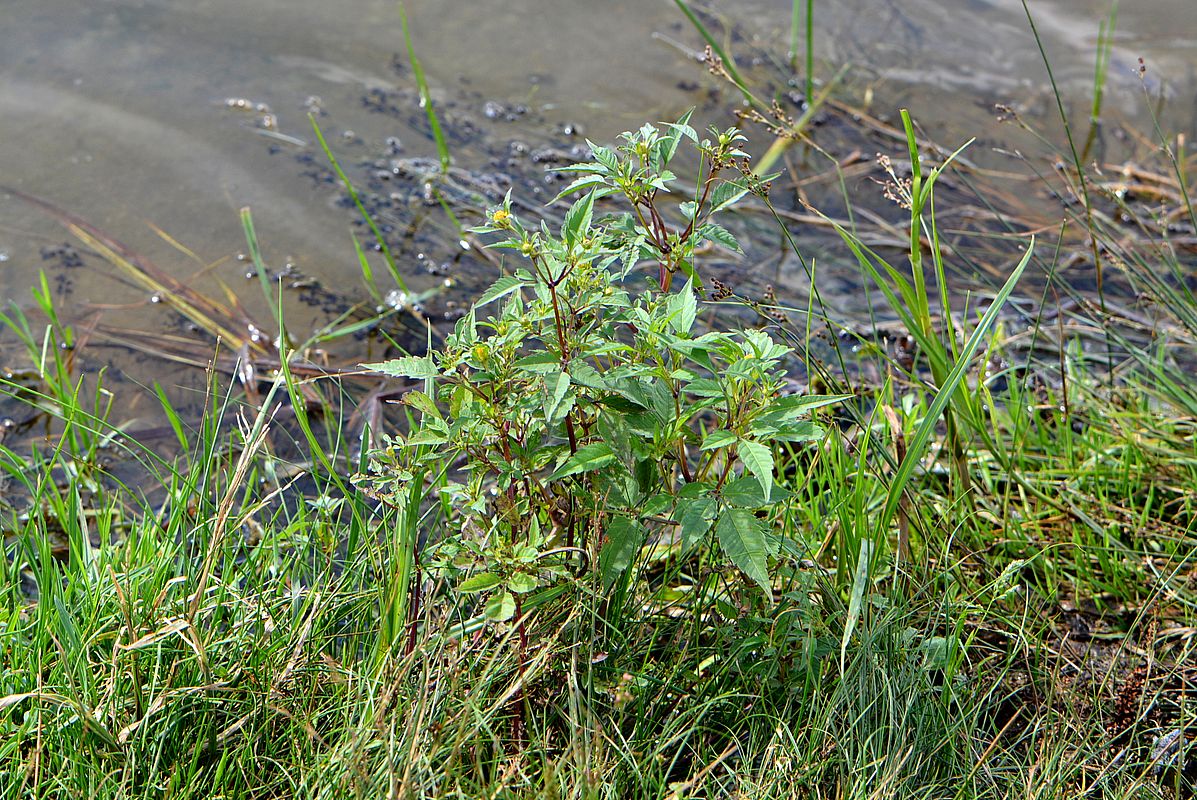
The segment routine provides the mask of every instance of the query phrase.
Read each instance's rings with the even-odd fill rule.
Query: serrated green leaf
[[[525,594],[536,589],[539,583],[536,576],[530,573],[518,572],[509,577],[507,581],[507,586],[510,591],[516,594]]]
[[[779,411],[783,413],[785,418],[791,419],[819,408],[831,405],[851,399],[854,395],[843,394],[839,395],[786,395],[771,402],[765,410],[768,415]]]
[[[572,249],[588,230],[592,219],[595,195],[593,191],[580,198],[574,203],[566,214],[562,228],[561,237],[565,242],[567,247]]]
[[[568,369],[573,383],[586,388],[603,390],[607,388],[606,381],[600,373],[584,361],[578,360],[571,360]]]
[[[522,287],[525,282],[514,276],[508,275],[500,278],[480,296],[475,303],[475,307],[482,307]]]
[[[737,240],[731,233],[721,226],[716,223],[706,223],[699,227],[697,234],[700,238],[714,242],[723,246],[737,253],[742,253],[743,251]]]
[[[610,446],[604,442],[596,442],[580,448],[572,455],[547,479],[553,481],[572,475],[599,469],[615,461],[615,456]]]
[[[544,351],[527,356],[516,361],[514,366],[536,374],[550,374],[560,369],[560,357],[552,352]]]
[[[544,376],[546,397],[544,405],[545,420],[547,425],[551,426],[564,417],[562,406],[571,386],[571,380],[569,374],[564,372]],[[563,411],[568,414],[568,407]]]
[[[642,516],[649,517],[667,514],[673,505],[674,499],[670,493],[656,493],[645,499],[640,507],[639,512]],[[644,460],[650,467],[654,474],[659,475],[659,465],[651,459]]]
[[[624,247],[619,250],[618,258],[623,267],[621,277],[625,277],[635,266],[642,257],[642,251],[645,246],[645,238],[642,234],[629,241]]]
[[[611,172],[618,172],[618,157],[613,151],[587,140],[587,145],[590,147],[592,155],[597,163]]]
[[[505,591],[491,597],[486,604],[484,613],[486,617],[492,621],[499,622],[503,622],[509,620],[514,616],[515,610],[515,602],[511,592]]]
[[[720,182],[712,191],[710,201],[709,213],[714,213],[731,206],[743,197],[749,190],[735,181]]]
[[[700,449],[706,451],[728,446],[735,443],[738,438],[733,432],[725,429],[715,429],[706,435]]]
[[[777,441],[783,441],[796,443],[821,440],[825,437],[826,431],[821,425],[808,421],[799,421],[785,424],[777,428],[770,438]]]
[[[645,530],[639,522],[628,517],[620,515],[611,518],[605,529],[605,541],[600,552],[599,563],[600,574],[605,589],[609,589],[623,572],[632,564],[645,538]]]
[[[463,581],[458,587],[458,591],[464,594],[473,594],[489,590],[501,584],[503,580],[501,576],[495,573],[487,572],[474,575]]]
[[[568,185],[550,202],[550,204],[559,200],[564,197],[577,191],[589,187],[594,187],[605,184],[606,180],[602,175],[592,174],[577,178]]]
[[[608,394],[597,399],[597,402],[603,406],[621,414],[633,414],[645,411],[645,408],[634,401],[630,400],[619,394]]]
[[[760,586],[767,596],[771,596],[771,590],[767,567],[766,525],[756,518],[752,511],[740,508],[726,508],[720,513],[716,527],[716,533],[722,550],[736,567]]]
[[[720,398],[724,397],[724,392],[722,384],[718,380],[707,378],[701,378],[689,382],[685,387],[685,392],[696,397],[705,398]]]
[[[679,499],[673,518],[678,523],[680,528],[682,552],[685,553],[704,540],[709,532],[718,511],[717,503],[713,497],[707,496],[694,499]]]
[[[407,405],[418,410],[427,416],[441,419],[441,414],[433,399],[423,392],[417,390],[413,390],[405,393],[402,397],[402,402]]]
[[[766,498],[771,498],[773,482],[774,459],[771,449],[767,446],[758,442],[744,439],[737,446],[737,454],[744,465],[757,479]]]
[[[414,446],[423,445],[440,445],[445,444],[450,441],[450,437],[442,430],[436,429],[430,426],[420,428],[411,434],[407,440],[407,444]]]
[[[404,356],[387,361],[362,364],[363,368],[391,376],[418,379],[436,378],[440,375],[435,363],[431,357],[427,356],[420,357]]]
[[[723,488],[720,493],[726,503],[734,506],[751,509],[757,509],[786,500],[790,497],[790,493],[778,484],[773,484],[770,496],[766,497],[763,492],[760,482],[753,476],[743,476],[727,483]]]
[[[669,325],[677,334],[688,334],[692,328],[696,317],[697,303],[692,281],[687,281],[681,290],[670,296],[667,302],[667,307],[669,314]]]
[[[625,398],[651,412],[658,421],[666,423],[672,419],[674,412],[674,401],[670,392],[661,382],[635,379],[626,379],[618,381],[608,382],[611,387]]]
[[[693,499],[710,495],[713,491],[713,487],[711,483],[700,481],[683,484],[677,493],[679,498]]]
[[[666,123],[670,131],[659,140],[658,147],[660,148],[661,166],[667,165],[673,158],[683,135],[693,141],[697,142],[697,135],[693,128],[687,124],[694,110],[692,107],[675,123]]]

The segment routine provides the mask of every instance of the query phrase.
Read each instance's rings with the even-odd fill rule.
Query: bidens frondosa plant
[[[509,197],[476,232],[498,236],[492,246],[516,251],[520,266],[487,289],[437,352],[368,365],[381,373],[424,381],[424,390],[406,393],[411,428],[373,452],[368,474],[359,478],[415,520],[408,532],[416,567],[448,577],[459,592],[481,595],[475,612],[493,621],[522,620],[525,606],[562,579],[588,581],[601,592],[629,590],[646,544],[674,555],[723,554],[699,560],[713,572],[730,561],[732,583],[747,579],[771,596],[771,562],[783,544],[777,517],[788,495],[775,481],[775,444],[816,440],[824,434],[808,414],[840,398],[788,394],[784,377],[791,351],[760,330],[698,332],[696,322],[702,290],[693,255],[707,240],[738,250],[735,239],[711,217],[763,185],[749,174],[735,128],[700,140],[685,118],[662,131],[650,126],[625,135],[617,151],[591,144],[595,161],[569,168],[580,176],[561,195],[582,192],[557,232],[527,226],[512,212]],[[675,177],[668,167],[683,139],[692,142],[701,161],[693,199],[663,207]],[[610,194],[623,197],[631,211],[596,219],[595,201]],[[637,271],[646,266],[655,273],[655,287],[648,289]],[[421,554],[414,547],[423,537],[431,543]]]

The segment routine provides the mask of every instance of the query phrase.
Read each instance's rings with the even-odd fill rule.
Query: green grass
[[[1144,740],[1159,723],[1137,720],[1127,756],[1115,765],[1110,731],[1120,697],[1135,710],[1193,718],[1176,686],[1192,688],[1192,639],[1176,633],[1194,623],[1191,580],[1197,467],[1192,420],[1168,419],[1144,403],[1078,432],[1031,412],[1002,426],[1025,431],[1013,457],[1024,480],[1077,512],[1077,519],[1019,497],[1005,475],[977,453],[978,490],[995,508],[969,515],[928,481],[916,487],[911,510],[923,531],[900,579],[879,562],[867,574],[863,608],[847,638],[848,598],[829,570],[796,562],[783,571],[775,605],[742,608],[725,602],[698,619],[683,598],[661,608],[641,594],[604,613],[584,577],[535,613],[528,668],[521,677],[511,632],[455,635],[456,624],[471,613],[461,599],[432,586],[414,650],[379,650],[382,587],[405,569],[386,544],[400,520],[385,513],[371,518],[355,552],[344,551],[344,516],[300,501],[274,511],[249,480],[252,440],[237,458],[198,446],[212,462],[180,466],[172,505],[160,515],[123,496],[96,502],[78,481],[37,487],[41,514],[12,530],[3,596],[4,736],[0,738],[0,781],[8,796],[191,797],[501,796],[518,797],[820,796],[825,797],[1060,797],[1102,785],[1107,796],[1168,796],[1148,775]],[[827,456],[809,465],[792,521],[795,540],[813,546],[837,526],[870,523],[886,494],[885,480],[861,461]],[[1109,638],[1067,645],[1059,604],[1096,602],[1092,620]],[[522,682],[529,707],[527,740],[512,741],[510,698]],[[1154,667],[1141,691],[1125,688],[1142,652]],[[52,529],[62,527],[66,555],[51,552]],[[1072,407],[1079,414],[1097,410],[1080,389]]]
[[[725,570],[696,585],[699,562],[675,564],[650,547],[636,561],[640,581],[609,601],[586,573],[543,600],[530,618],[531,643],[522,668],[513,628],[470,629],[470,600],[428,580],[414,640],[393,604],[410,580],[411,513],[373,505],[347,485],[343,459],[312,456],[325,476],[307,496],[267,477],[285,468],[261,443],[272,427],[270,394],[257,410],[216,391],[179,462],[157,466],[170,502],[156,506],[137,491],[103,481],[92,442],[106,434],[102,410],[43,361],[58,429],[51,443],[28,455],[2,450],[5,471],[30,488],[33,513],[8,519],[0,599],[0,782],[5,797],[378,797],[950,797],[1173,796],[1150,771],[1150,742],[1176,725],[1193,725],[1192,627],[1197,616],[1192,576],[1197,535],[1197,420],[1172,402],[1184,383],[1154,395],[1156,359],[1144,351],[1122,387],[1111,389],[1078,353],[1067,351],[1067,387],[1031,387],[1010,372],[1004,393],[977,383],[962,389],[987,416],[962,433],[973,496],[968,504],[920,458],[920,469],[894,477],[876,449],[911,443],[944,408],[912,379],[898,378],[871,398],[897,408],[900,435],[877,414],[835,432],[821,448],[799,452],[779,476],[797,496],[787,509],[790,553],[777,564],[773,603],[762,603]],[[880,527],[900,479],[911,557],[895,559],[897,526]],[[514,739],[512,698],[521,692],[528,709],[525,738]],[[66,330],[56,321],[32,350],[49,353]],[[221,420],[247,414],[238,434]],[[1151,665],[1138,686],[1135,669]]]

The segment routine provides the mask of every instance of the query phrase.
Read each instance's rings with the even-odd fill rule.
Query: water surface
[[[337,207],[337,188],[314,179],[302,158],[318,160],[306,114],[314,109],[345,164],[355,168],[396,146],[407,156],[432,154],[416,105],[395,2],[385,0],[4,0],[0,71],[0,173],[3,183],[47,199],[117,237],[180,277],[196,275],[203,286],[245,286],[238,208],[252,206],[268,256],[335,286],[358,280],[350,238],[351,214]],[[631,125],[675,116],[717,86],[693,58],[701,42],[670,0],[509,0],[499,5],[463,0],[408,0],[407,9],[421,58],[448,121],[476,128],[454,144],[454,159],[466,169],[486,167],[486,142],[608,140]],[[1017,0],[844,0],[816,4],[818,73],[825,78],[842,62],[855,65],[848,82],[857,95],[868,88],[878,114],[906,102],[939,139],[954,143],[993,127],[992,101],[998,97],[1040,113],[1049,135],[1055,135],[1043,64]],[[1143,106],[1137,58],[1146,59],[1149,92],[1166,99],[1169,124],[1192,133],[1197,81],[1197,5],[1188,0],[1139,0],[1119,10],[1108,102],[1133,115]],[[109,322],[146,325],[153,311],[144,292],[122,287],[100,270],[62,268],[70,238],[56,223],[18,199],[0,194],[0,296],[28,307],[28,288],[44,268],[56,273],[62,302],[81,312],[102,303]],[[1070,109],[1087,108],[1099,22],[1110,9],[1098,0],[1032,0],[1030,5]],[[731,48],[786,59],[789,0],[722,0],[708,10],[737,25]],[[529,112],[510,121],[487,117],[487,101]],[[197,254],[192,259],[157,235],[154,225]],[[389,112],[370,105],[372,95],[398,105]]]

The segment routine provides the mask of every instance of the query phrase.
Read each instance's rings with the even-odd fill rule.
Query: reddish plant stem
[[[417,631],[422,599],[422,581],[420,580],[418,560],[418,539],[417,543],[413,543],[413,568],[415,572],[410,606],[408,612],[408,636],[404,654],[409,656],[414,652],[417,641]]]
[[[518,661],[519,671],[519,680],[516,691],[512,699],[513,711],[512,734],[516,745],[522,750],[526,742],[526,733],[524,680],[526,672],[526,664],[528,641],[527,631],[522,608],[522,599],[517,595],[515,599],[515,616],[519,639]]]
[[[561,312],[556,283],[551,281],[548,284],[554,316],[554,322],[561,354],[562,369],[567,369],[570,361],[570,353],[566,337],[563,317]],[[570,447],[571,454],[576,453],[578,448],[577,439],[572,417],[572,411],[565,416],[565,425]]]

